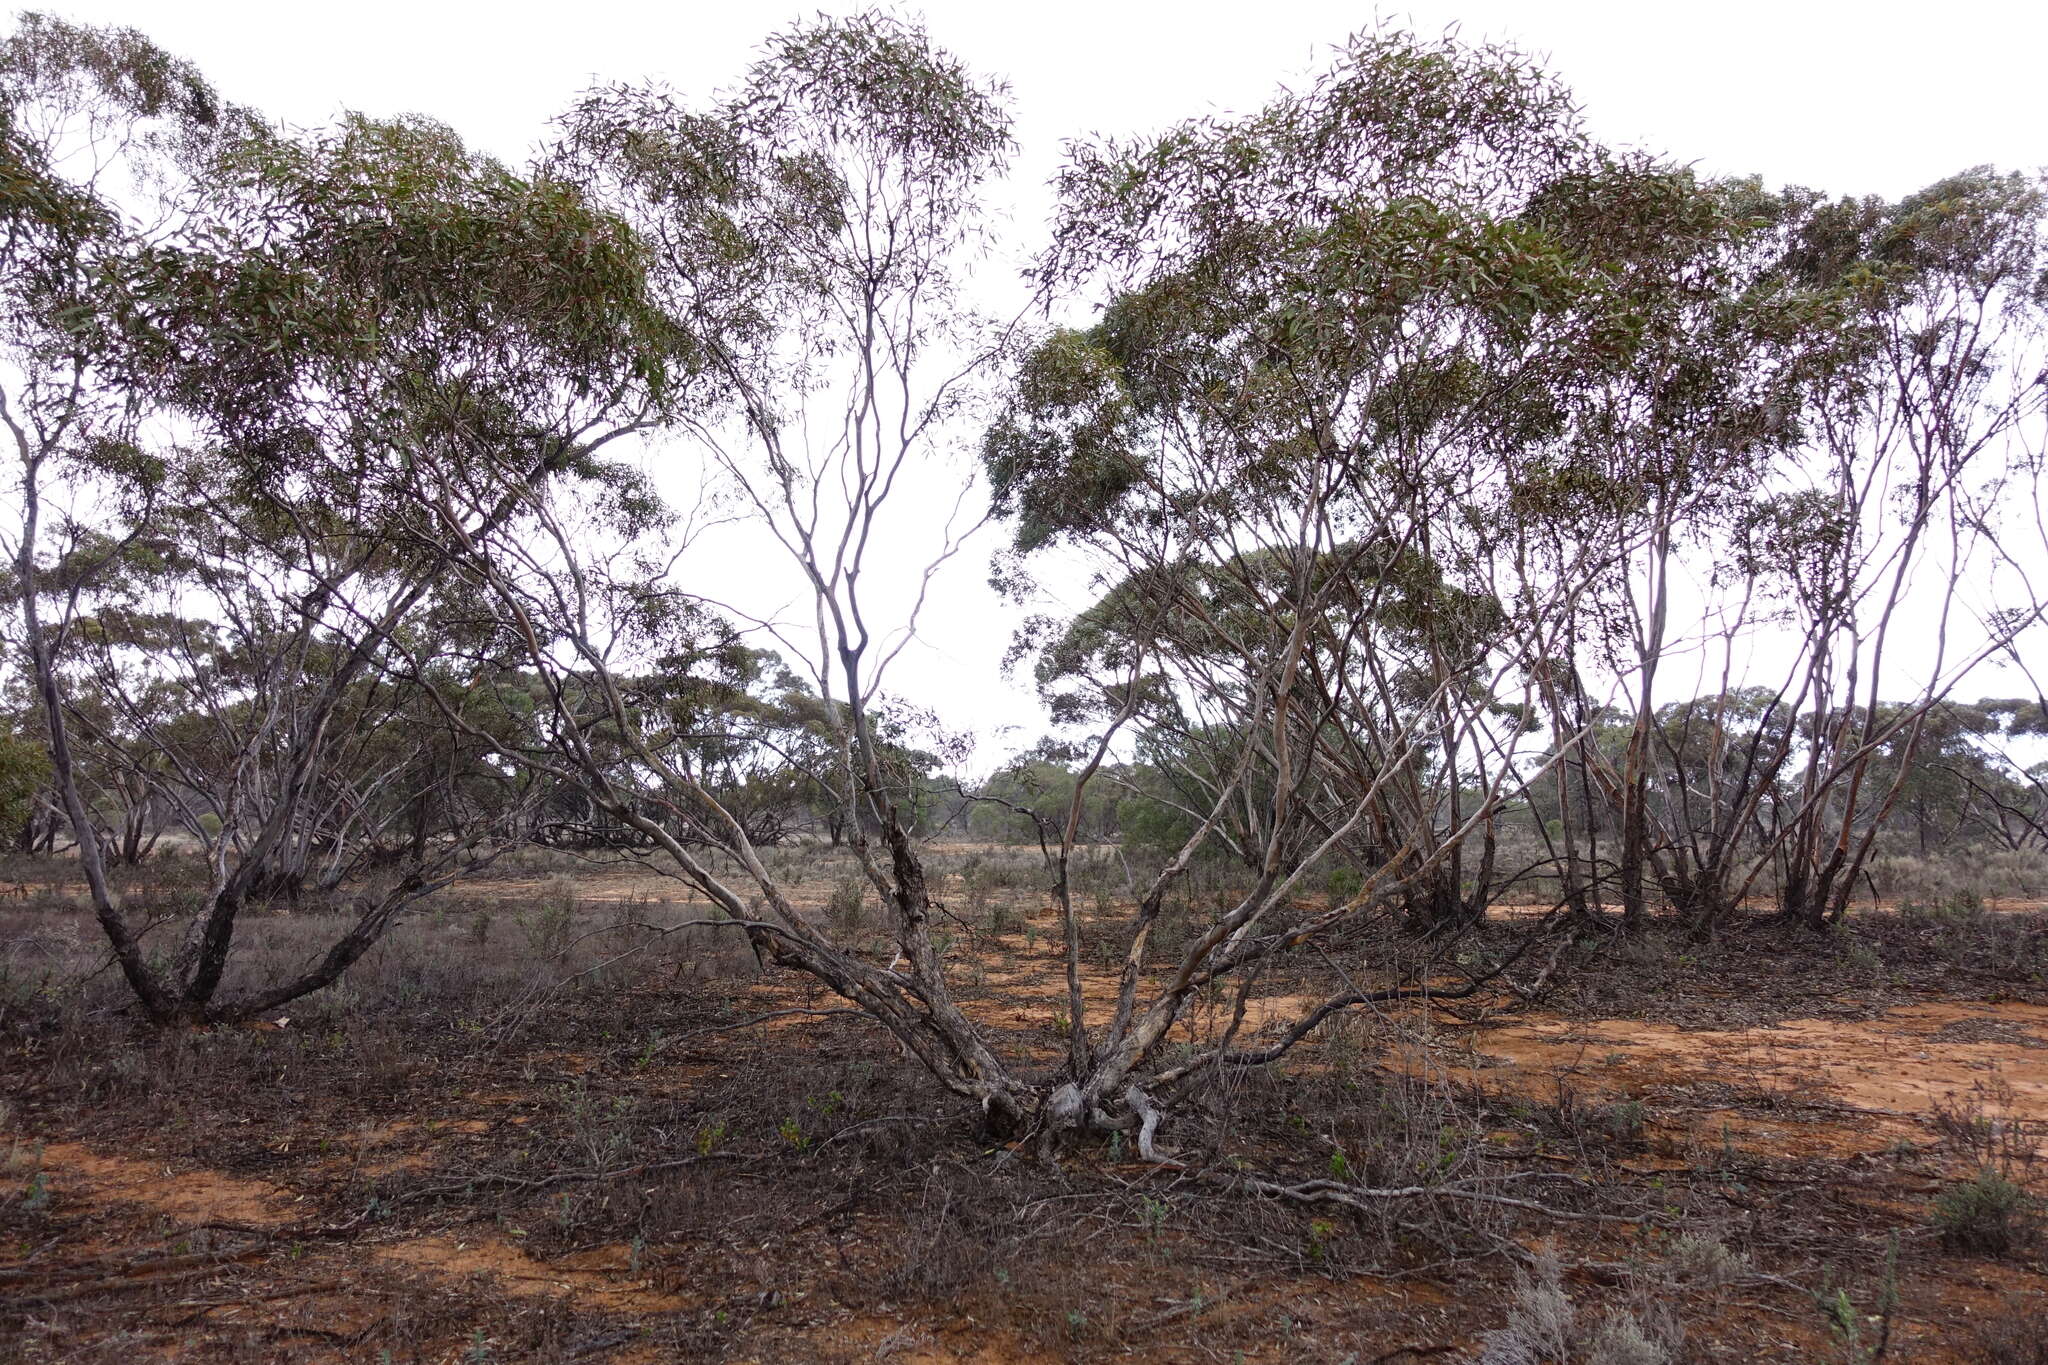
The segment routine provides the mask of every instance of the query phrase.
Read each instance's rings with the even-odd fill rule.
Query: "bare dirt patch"
[[[1798,1101],[1834,1101],[1874,1118],[1924,1121],[1939,1100],[1953,1099],[1996,1079],[2010,1088],[2015,1118],[2048,1124],[2048,1007],[2013,1003],[1958,1002],[1903,1005],[1864,1020],[1795,1019],[1744,1029],[1684,1029],[1642,1020],[1583,1021],[1530,1017],[1472,1031],[1473,1066],[1505,1063],[1504,1082],[1517,1084],[1516,1071],[1535,1082],[1560,1075],[1580,1076],[1610,1091],[1711,1080],[1750,1083]]]
[[[133,1204],[188,1225],[237,1224],[261,1229],[289,1224],[302,1198],[264,1182],[242,1179],[181,1161],[165,1163],[97,1152],[77,1142],[40,1144],[38,1170],[48,1191],[87,1200]]]

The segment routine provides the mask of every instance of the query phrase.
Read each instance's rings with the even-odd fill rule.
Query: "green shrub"
[[[564,951],[568,946],[577,902],[573,895],[561,894],[514,917],[523,932],[532,951],[538,955],[552,957]]]
[[[2039,1230],[2039,1211],[2033,1198],[2018,1184],[1993,1169],[1984,1168],[1971,1180],[1953,1183],[1936,1198],[1931,1219],[1944,1245],[1953,1250],[2002,1257],[2024,1250],[2036,1242]]]
[[[857,930],[862,922],[866,883],[862,876],[853,876],[842,879],[833,886],[828,899],[828,914],[834,929],[843,934]]]

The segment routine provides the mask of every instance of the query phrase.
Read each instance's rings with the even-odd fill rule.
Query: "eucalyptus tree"
[[[1043,830],[1060,828],[1071,804],[1077,777],[1069,753],[1041,745],[994,773],[977,785],[965,828],[977,837],[1012,843],[1035,843]],[[1085,803],[1078,837],[1090,843],[1116,842],[1119,831],[1119,788],[1101,781],[1095,794]],[[1133,806],[1134,821],[1144,818]],[[1144,799],[1126,796],[1127,802]]]
[[[24,518],[16,585],[60,791],[93,904],[125,975],[150,1016],[161,1021],[243,1018],[333,982],[409,907],[516,835],[523,775],[486,802],[451,801],[449,746],[505,741],[506,695],[473,685],[460,660],[475,627],[445,582],[458,537],[511,516],[521,494],[500,484],[471,523],[446,511],[508,468],[523,485],[596,473],[595,451],[641,422],[653,394],[687,366],[644,296],[644,257],[630,231],[556,179],[513,174],[430,121],[347,118],[332,128],[286,135],[223,105],[194,73],[132,34],[29,20],[4,59],[11,130],[37,129],[18,153],[27,194],[71,210],[77,231],[16,234],[5,287],[17,375],[6,409],[22,458]],[[202,845],[210,880],[174,951],[151,956],[108,883],[102,835],[79,787],[80,750],[96,742],[147,783]],[[361,853],[389,845],[395,810],[409,811],[412,831],[391,866],[352,887],[353,918],[322,955],[285,981],[225,983],[239,915],[251,904],[300,883],[316,854],[331,872],[364,871]],[[114,147],[135,172],[116,194],[87,153]],[[454,716],[481,707],[485,722],[452,726]],[[428,696],[440,729],[416,725]],[[46,525],[53,491],[70,504]]]
[[[610,685],[618,690],[620,719],[589,723],[587,764],[624,789],[644,779],[632,734],[653,742],[672,766],[689,773],[758,847],[771,847],[799,834],[822,835],[836,848],[853,834],[835,778],[841,755],[835,712],[773,651],[747,646],[716,618],[701,613],[671,612],[665,653],[644,671],[610,668]],[[648,837],[608,812],[585,779],[552,777],[538,833],[545,842],[653,849]],[[889,771],[899,776],[890,793],[915,831],[932,800],[936,756],[913,748],[902,715],[886,709],[875,717],[874,734]],[[551,673],[533,683],[543,696],[559,685],[565,702],[604,709],[605,685],[587,669]],[[717,840],[694,822],[670,821],[677,838],[699,845]],[[655,613],[644,612],[629,632],[637,645],[649,646]],[[526,664],[514,662],[512,672],[532,676]],[[642,809],[659,810],[662,803],[642,801]]]
[[[800,908],[677,736],[627,683],[648,660],[689,647],[711,659],[738,624],[710,582],[689,577],[692,522],[678,515],[620,543],[604,513],[567,489],[534,489],[520,516],[476,538],[463,568],[496,609],[504,668],[534,671],[544,692],[541,742],[520,759],[553,780],[575,783],[664,854],[766,961],[811,974],[873,1017],[1000,1133],[1143,1127],[1159,1098],[1277,1050],[1233,1048],[1237,1024],[1191,1059],[1165,1060],[1163,1040],[1200,990],[1235,983],[1239,1008],[1266,962],[1388,901],[1461,902],[1457,860],[1517,783],[1511,737],[1534,708],[1534,687],[1499,695],[1562,622],[1557,584],[1526,572],[1483,529],[1512,503],[1520,451],[1550,414],[1525,388],[1580,325],[1561,305],[1586,284],[1570,257],[1514,215],[1584,151],[1564,92],[1513,54],[1367,38],[1311,89],[1238,124],[1190,124],[1140,147],[1084,146],[1064,178],[1058,242],[1037,281],[1048,292],[1105,271],[1122,287],[1100,330],[1053,335],[1030,356],[985,449],[999,505],[1020,513],[1020,547],[1087,542],[1114,567],[1107,605],[1061,641],[1056,676],[1083,675],[1062,715],[1102,722],[1081,764],[1052,858],[1066,960],[1070,1051],[1059,1076],[1033,1075],[958,1007],[933,927],[937,907],[879,726],[886,670],[917,626],[921,586],[882,618],[869,578],[880,541],[902,535],[905,488],[926,481],[1004,341],[961,309],[958,281],[982,243],[979,197],[1010,148],[1000,88],[975,78],[912,25],[865,15],[778,34],[736,94],[702,113],[655,89],[602,89],[572,111],[554,163],[613,206],[651,245],[655,298],[703,356],[725,399],[672,404],[670,440],[720,471],[739,512],[776,537],[805,588],[802,645],[786,620],[759,622],[808,665],[838,749],[832,781],[864,872],[889,912],[887,946],[842,940]],[[1088,1016],[1068,868],[1087,794],[1121,726],[1172,706],[1201,709],[1236,736],[1223,791],[1143,898],[1107,1028]],[[1146,938],[1167,890],[1244,792],[1262,786],[1280,808],[1260,821],[1257,888],[1205,931],[1140,1010]],[[1361,895],[1298,923],[1289,906],[1306,868],[1364,834],[1374,809],[1397,811],[1390,852]],[[934,538],[923,584],[956,552],[958,522]],[[1279,1051],[1357,996],[1349,990],[1299,1022]]]
[[[40,842],[47,827],[41,807],[47,791],[49,769],[46,748],[14,725],[0,726],[0,829],[14,830],[16,847],[24,852],[41,852]]]
[[[55,655],[84,786],[97,789],[110,834],[109,851],[133,864],[164,834],[232,863],[251,903],[297,903],[309,895],[323,900],[372,871],[439,863],[475,829],[511,833],[520,798],[482,745],[450,725],[416,681],[369,668],[327,697],[327,687],[346,664],[350,626],[332,616],[295,619],[287,610],[305,589],[304,566],[323,564],[316,547],[277,538],[255,544],[227,532],[202,494],[192,494],[183,509],[159,508],[146,551],[138,541],[117,564],[97,563],[67,622],[64,647]],[[321,751],[295,775],[293,753],[317,721]],[[442,657],[432,665],[445,690],[463,688],[455,662]]]
[[[1971,814],[1970,825],[1984,844],[2016,851],[2027,849],[2048,852],[2048,763],[2028,761],[2021,755],[2048,731],[2048,710],[2038,698],[1983,698],[1971,706],[1958,708],[1962,724],[1953,727],[1969,737],[1969,743],[1954,746],[1944,763],[1944,785]]]
[[[1744,181],[1666,196],[1663,231],[1620,254],[1628,290],[1643,301],[1617,361],[1577,391],[1566,495],[1588,497],[1589,522],[1649,527],[1638,557],[1589,598],[1590,668],[1560,670],[1576,687],[1603,669],[1629,695],[1633,724],[1621,753],[1581,744],[1572,764],[1594,799],[1620,819],[1614,875],[1629,911],[1640,914],[1649,881],[1704,934],[1758,894],[1776,895],[1787,918],[1817,928],[1839,917],[1891,812],[1915,782],[1917,745],[1958,682],[2038,625],[2038,461],[2044,442],[2041,185],[2031,178],[1977,170],[1900,201],[1828,201],[1806,190],[1766,196]],[[1600,197],[1641,194],[1642,177],[1606,177],[1539,206],[1565,236],[1599,238],[1640,217],[1598,210]],[[1658,671],[1676,640],[1691,658],[1698,698],[1653,710]],[[1639,448],[1608,478],[1600,450]]]
[[[1725,544],[1759,482],[1799,442],[1812,353],[1830,337],[1801,292],[1783,282],[1781,265],[1805,197],[1767,194],[1753,181],[1700,182],[1691,171],[1638,157],[1606,157],[1584,173],[1559,178],[1536,197],[1527,214],[1602,278],[1588,298],[1584,343],[1552,381],[1562,423],[1545,456],[1546,476],[1529,484],[1530,501],[1566,540],[1609,539],[1630,549],[1592,583],[1559,657],[1545,673],[1546,705],[1556,727],[1589,713],[1588,682],[1614,679],[1630,714],[1628,740],[1616,764],[1597,746],[1581,748],[1571,766],[1592,795],[1615,811],[1619,828],[1612,873],[1627,923],[1641,921],[1651,889],[1686,877],[1667,831],[1651,829],[1655,796],[1668,775],[1658,737],[1659,682],[1674,635],[1689,623],[1672,617],[1700,560]],[[1590,830],[1578,831],[1564,801],[1565,880],[1576,902],[1599,872]]]
[[[1631,536],[1582,537],[1548,503],[1571,418],[1561,395],[1584,383],[1585,354],[1624,319],[1610,264],[1557,233],[1536,208],[1598,165],[1561,87],[1514,52],[1384,34],[1356,39],[1322,78],[1245,119],[1199,121],[1135,143],[1084,144],[1067,170],[1046,279],[1107,287],[1099,323],[1053,333],[1021,365],[1010,406],[986,443],[992,479],[1025,553],[1055,549],[1092,562],[1102,598],[1074,620],[1041,628],[1040,674],[1063,717],[1090,725],[1098,761],[1122,729],[1204,736],[1212,775],[1185,841],[1143,892],[1124,930],[1112,1006],[1092,1014],[1080,979],[1077,917],[1066,903],[1071,1056],[1052,1107],[1071,1122],[1112,1123],[1232,1068],[1272,1061],[1341,1010],[1426,985],[1370,986],[1347,971],[1261,1045],[1238,1044],[1258,977],[1285,953],[1312,953],[1392,909],[1427,929],[1468,923],[1519,870],[1497,867],[1496,826],[1543,766],[1521,738],[1542,716],[1544,678],[1591,584],[1623,559]],[[1206,846],[1248,836],[1256,876],[1148,981],[1152,933],[1171,887]],[[1169,1061],[1162,1045],[1198,991],[1222,989],[1228,1025]],[[1304,876],[1340,855],[1364,870],[1356,889],[1307,904]]]
[[[1780,195],[1776,246],[1748,291],[1784,320],[1773,344],[1790,345],[1788,439],[1769,461],[1745,463],[1739,494],[1697,531],[1694,568],[1703,584],[1692,647],[1720,687],[1691,704],[1651,749],[1671,800],[1641,803],[1667,817],[1648,855],[1668,896],[1703,934],[1756,895],[1776,895],[1786,919],[1817,928],[1839,918],[1895,806],[1915,788],[1922,735],[1943,729],[1947,696],[1977,665],[2014,647],[2040,621],[2040,595],[2028,585],[2038,551],[2038,457],[2044,441],[2040,184],[1979,170],[1891,205],[1876,199],[1832,202],[1802,190]]]
[[[1837,363],[1813,413],[1815,457],[1792,485],[1768,488],[1762,522],[1793,556],[1782,576],[1810,642],[1801,677],[1810,733],[1799,776],[1799,801],[1770,854],[1785,916],[1816,927],[1840,918],[1883,821],[1901,798],[1929,715],[1981,661],[2008,652],[2041,621],[2043,599],[2028,587],[2040,548],[2039,459],[2048,442],[2048,188],[2039,177],[1976,168],[1892,203],[1863,199],[1816,206],[1788,263],[1800,280],[1823,293],[1840,318]],[[1896,760],[1889,783],[1874,782],[1873,764],[1889,748]],[[2018,586],[2021,600],[1994,600],[2005,583]]]
[[[912,714],[883,688],[891,664],[912,641],[928,584],[980,519],[970,496],[971,467],[943,460],[1006,338],[961,304],[961,279],[987,243],[985,197],[1011,151],[1006,98],[906,21],[866,14],[816,20],[772,36],[738,89],[697,109],[659,87],[594,90],[566,115],[550,164],[632,225],[649,253],[650,296],[703,363],[705,389],[669,395],[665,441],[685,479],[708,470],[716,498],[775,545],[799,608],[748,622],[729,599],[729,573],[700,569],[692,538],[707,519],[651,509],[622,525],[571,489],[529,489],[519,516],[465,541],[464,572],[493,609],[501,668],[533,673],[541,690],[540,741],[517,756],[550,781],[577,787],[704,893],[764,961],[810,974],[877,1019],[954,1092],[975,1099],[998,1130],[1025,1124],[1035,1098],[955,1002],[940,955],[933,893],[916,843],[922,746],[909,743]],[[890,945],[842,939],[795,904],[714,763],[703,763],[670,711],[648,704],[631,683],[661,658],[697,658],[703,679],[717,678],[747,630],[767,634],[808,685],[802,705],[827,744],[801,758],[887,913]],[[930,555],[895,602],[874,586],[880,560],[928,531]],[[478,489],[469,516],[493,495]]]
[[[0,151],[8,171],[0,209],[6,228],[0,240],[0,306],[7,367],[0,412],[15,449],[20,528],[14,544],[12,596],[19,609],[41,732],[49,747],[53,796],[75,838],[97,917],[128,980],[154,1014],[172,1012],[170,994],[146,961],[136,932],[107,891],[102,843],[81,786],[55,656],[63,644],[63,620],[46,626],[43,573],[53,483],[90,480],[110,467],[121,471],[132,414],[102,374],[116,348],[97,321],[118,259],[155,224],[147,194],[142,212],[131,212],[115,198],[154,171],[159,181],[193,177],[242,113],[224,105],[197,72],[130,31],[85,29],[39,15],[25,15],[0,49]],[[60,540],[75,543],[92,537],[69,526],[61,503],[54,511]],[[56,597],[61,610],[79,587],[75,572]]]

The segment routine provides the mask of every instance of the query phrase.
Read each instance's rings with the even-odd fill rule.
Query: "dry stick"
[[[346,1290],[350,1295],[366,1291],[356,1280],[332,1279],[296,1285],[269,1291],[208,1300],[185,1300],[170,1306],[195,1310],[171,1324],[176,1327],[185,1327],[197,1321],[215,1308],[240,1306],[247,1303],[266,1302],[304,1295]],[[381,1292],[369,1288],[370,1293]],[[331,1334],[342,1340],[340,1334]]]
[[[1236,1293],[1240,1286],[1230,1286],[1207,1298],[1200,1295],[1132,1323],[1132,1330],[1139,1331],[1151,1330],[1183,1317],[1201,1313],[1226,1301]]]
[[[831,1017],[836,1016],[849,1016],[880,1026],[884,1023],[865,1010],[854,1008],[837,1008],[827,1009],[796,1007],[772,1011],[749,1019],[729,1024],[692,1030],[660,1040],[649,1054],[657,1053],[674,1044],[696,1037],[733,1031],[754,1026],[778,1018],[797,1016]]]
[[[1321,1178],[1290,1186],[1252,1176],[1219,1174],[1178,1160],[1156,1159],[1157,1167],[1196,1181],[1311,1205],[1333,1204],[1365,1213],[1375,1204],[1409,1199],[1440,1198],[1518,1208],[1563,1220],[1612,1223],[1636,1226],[1655,1220],[1652,1215],[1629,1216],[1561,1210],[1536,1201],[1455,1186],[1364,1187]],[[1584,1184],[1576,1178],[1553,1172],[1525,1173],[1530,1178],[1545,1178]]]
[[[146,1278],[160,1273],[221,1264],[245,1258],[261,1251],[272,1240],[267,1238],[260,1242],[222,1252],[190,1254],[110,1265],[106,1259],[20,1270],[0,1272],[0,1280],[59,1279],[83,1273],[97,1273],[106,1279],[129,1279]]]
[[[571,1362],[610,1352],[617,1347],[639,1339],[643,1330],[638,1326],[604,1334],[573,1349],[563,1358]]]
[[[1542,994],[1564,953],[1573,943],[1572,937],[1568,934],[1562,937],[1547,962],[1534,981],[1526,988],[1515,982],[1511,975],[1503,968],[1500,973],[1501,978],[1513,992],[1525,1002],[1532,1003]]]
[[[229,1261],[221,1260],[208,1265],[170,1275],[145,1277],[115,1276],[73,1285],[44,1293],[33,1293],[0,1300],[0,1311],[10,1312],[40,1306],[72,1301],[101,1293],[113,1293],[158,1286],[184,1283],[212,1276]]]
[[[734,1159],[741,1154],[712,1152],[704,1154],[601,1171],[569,1171],[538,1178],[516,1176],[508,1173],[479,1172],[458,1183],[432,1186],[398,1195],[390,1202],[394,1205],[416,1202],[446,1194],[461,1193],[483,1187],[535,1190],[568,1183],[590,1183],[687,1167],[706,1162]]]
[[[900,1114],[882,1116],[851,1125],[820,1140],[817,1145],[820,1149],[869,1129],[893,1123],[900,1123],[915,1126],[919,1124],[929,1125],[956,1121],[959,1116],[955,1114],[942,1113],[934,1115]],[[851,1013],[862,1013],[857,1011],[847,1011]]]

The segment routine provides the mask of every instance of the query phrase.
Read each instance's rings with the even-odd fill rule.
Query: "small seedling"
[[[1307,1233],[1308,1256],[1311,1261],[1320,1264],[1326,1259],[1329,1248],[1336,1235],[1336,1226],[1328,1220],[1316,1219],[1310,1223]],[[1291,1321],[1287,1324],[1291,1331]]]
[[[699,1157],[709,1157],[726,1135],[727,1127],[723,1121],[700,1123],[695,1134],[695,1147]]]

